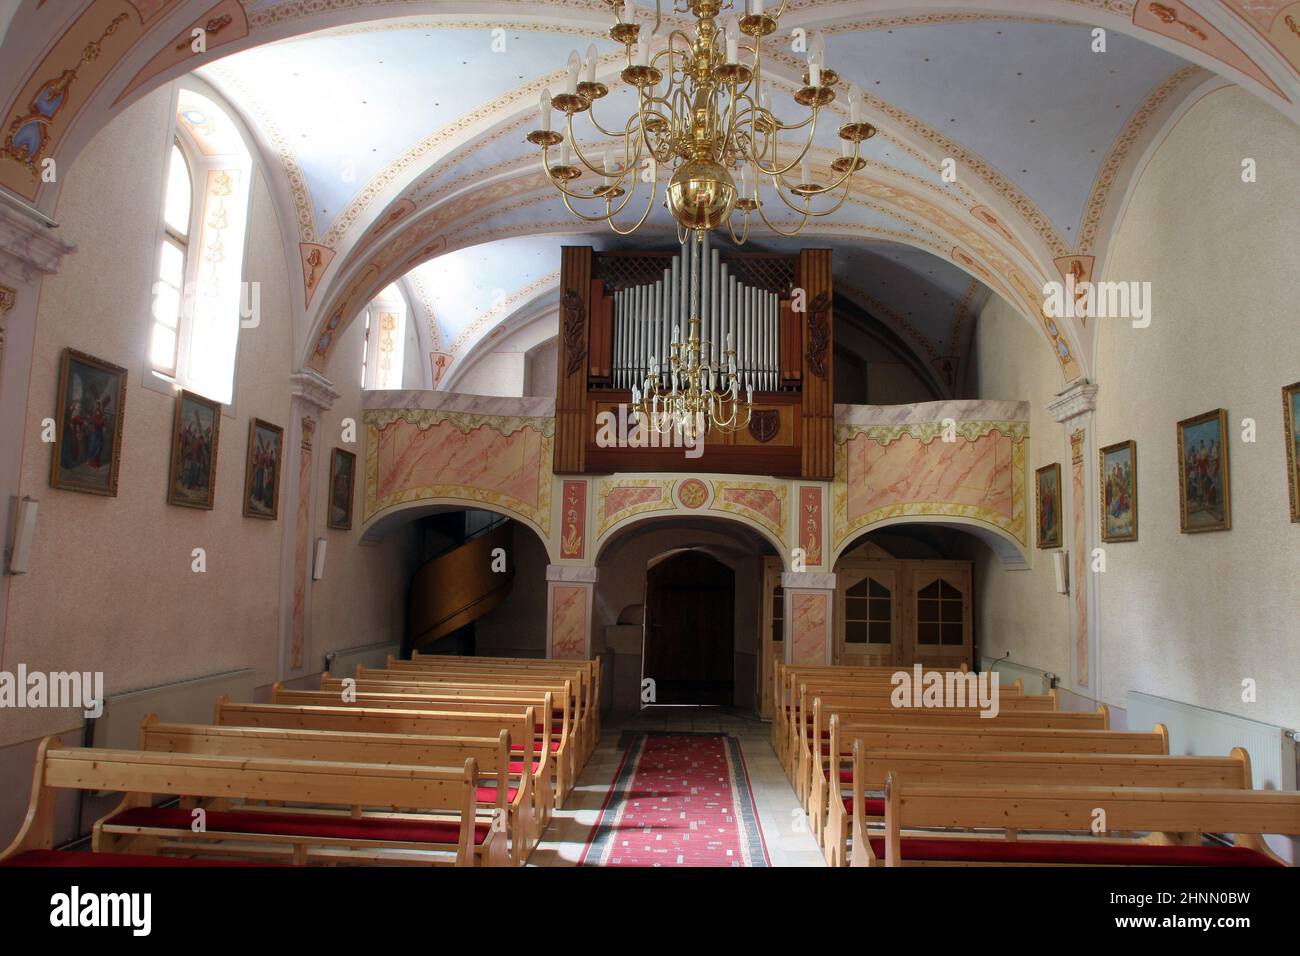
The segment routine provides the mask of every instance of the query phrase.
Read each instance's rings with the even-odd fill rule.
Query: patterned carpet
[[[770,865],[738,739],[730,735],[683,733],[627,733],[624,757],[579,865],[606,866],[766,867]]]

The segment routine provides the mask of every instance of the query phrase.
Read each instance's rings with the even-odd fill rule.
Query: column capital
[[[783,572],[779,580],[783,589],[809,590],[825,590],[834,591],[836,587],[836,575],[832,573],[800,572]]]
[[[597,582],[599,577],[599,569],[593,566],[563,565],[551,565],[546,566],[546,581],[551,582],[580,583],[593,584]]]
[[[63,257],[76,251],[76,246],[66,240],[55,230],[4,203],[0,203],[0,272],[10,274],[29,284],[42,276],[58,273]]]
[[[1057,423],[1065,423],[1095,410],[1098,386],[1083,379],[1079,379],[1046,403],[1046,408]]]
[[[311,369],[303,369],[291,374],[291,393],[294,397],[299,398],[321,411],[328,411],[341,394],[330,381]]]

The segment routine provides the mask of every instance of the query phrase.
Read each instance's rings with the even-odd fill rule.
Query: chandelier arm
[[[778,235],[787,238],[792,238],[800,234],[806,224],[809,217],[808,212],[795,209],[795,211],[801,213],[802,218],[798,225],[791,231],[786,231],[781,229],[774,225],[766,215],[763,204],[760,202],[757,206],[760,216],[766,226]],[[785,197],[781,197],[784,202]],[[786,200],[786,205],[790,205]]]
[[[737,236],[733,222],[734,216],[728,218],[727,223],[728,230],[733,241],[738,245],[743,245],[747,241],[749,232],[750,222],[750,216],[748,211],[745,210],[742,221],[743,225],[741,235]]]
[[[815,108],[812,118],[812,125],[809,130],[808,138],[800,152],[791,162],[780,168],[765,168],[757,157],[751,157],[751,160],[762,174],[776,177],[785,175],[791,169],[803,162],[812,147],[816,133],[816,110]],[[772,154],[774,159],[778,152],[777,136],[773,135]]]
[[[575,155],[584,166],[593,173],[603,178],[613,179],[617,176],[620,182],[627,172],[626,168],[620,171],[605,170],[602,166],[598,167],[588,160],[583,153],[577,139],[573,134],[572,123],[573,114],[569,114],[568,121],[569,141]],[[622,134],[617,133],[607,134],[618,138],[627,138],[631,133],[631,118],[629,118],[629,128]],[[626,144],[623,155],[627,157]]]
[[[625,229],[620,228],[614,220],[614,216],[618,214],[636,192],[635,186],[627,191],[626,197],[617,210],[610,211],[605,218],[613,232],[622,236],[629,235],[641,227],[646,221],[653,207],[655,197],[657,193],[658,178],[656,169],[656,176],[649,191],[646,206],[637,222],[629,228]]]

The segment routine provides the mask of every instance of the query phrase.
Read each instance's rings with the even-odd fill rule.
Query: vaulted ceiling
[[[427,323],[427,345],[453,362],[505,330],[544,311],[553,297],[561,243],[614,244],[611,234],[572,218],[541,174],[537,153],[523,138],[535,125],[538,92],[560,87],[569,51],[595,42],[602,55],[599,77],[614,89],[596,108],[605,126],[621,126],[633,100],[619,77],[623,48],[607,38],[612,16],[607,0],[206,0],[40,0],[18,10],[0,48],[0,87],[21,91],[7,109],[4,130],[25,115],[43,84],[74,71],[63,102],[46,124],[44,155],[70,158],[111,115],[160,83],[191,72],[228,100],[258,142],[296,264],[296,329],[301,362],[325,374],[336,335],[378,291],[401,277]],[[936,0],[925,5],[887,0],[792,0],[781,27],[824,30],[830,65],[866,92],[865,115],[881,132],[863,147],[867,164],[847,205],[791,242],[755,226],[750,241],[764,249],[832,245],[840,289],[910,345],[928,366],[961,358],[979,305],[995,292],[1042,329],[1067,381],[1089,373],[1092,329],[1042,316],[1040,288],[1078,262],[1086,275],[1103,276],[1109,239],[1135,177],[1172,122],[1200,96],[1231,81],[1242,84],[1294,119],[1300,116],[1300,34],[1291,43],[1283,10],[1300,4],[1259,0]],[[774,36],[764,41],[775,109],[786,118],[800,115],[790,96],[803,62]],[[0,154],[0,184],[42,208],[52,208],[58,185],[42,183],[14,154]],[[838,115],[819,130],[814,168],[823,180],[838,149]],[[665,211],[655,208],[638,244],[668,246],[674,233]],[[193,54],[184,42],[195,24],[208,30],[207,51]],[[655,3],[638,0],[643,30],[654,28]],[[581,143],[602,144],[583,118],[576,125]],[[954,160],[955,183],[940,178],[943,160]],[[685,24],[664,2],[665,21]]]

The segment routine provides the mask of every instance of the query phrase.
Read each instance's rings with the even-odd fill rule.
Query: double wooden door
[[[972,662],[971,568],[969,562],[925,560],[849,560],[837,567],[835,663],[847,665],[895,665],[907,668],[918,662],[928,667],[955,667]]]

